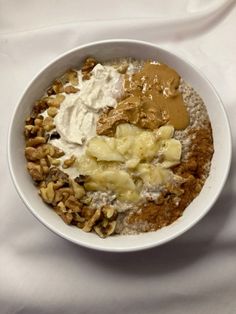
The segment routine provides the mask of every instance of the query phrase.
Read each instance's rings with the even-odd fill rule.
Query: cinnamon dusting
[[[213,147],[212,132],[210,122],[205,129],[191,130],[189,136],[194,133],[194,137],[192,140],[191,152],[187,161],[182,163],[174,168],[173,171],[177,174],[185,178],[185,182],[181,186],[183,193],[177,202],[176,195],[165,190],[162,197],[163,203],[158,205],[153,202],[149,202],[135,212],[131,212],[128,218],[128,224],[135,224],[143,222],[148,222],[146,231],[157,230],[172,223],[181,216],[185,209],[200,192],[205,181],[206,169],[207,162],[210,162],[214,151]]]

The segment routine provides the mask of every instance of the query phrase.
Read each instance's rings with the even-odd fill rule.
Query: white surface
[[[218,91],[226,107],[232,126],[233,143],[236,138],[235,120],[236,114],[235,104],[236,46],[234,35],[236,25],[236,7],[225,0],[210,0],[148,1],[148,6],[142,1],[117,2],[111,5],[110,1],[104,0],[88,5],[88,1],[50,1],[10,1],[0,3],[0,34],[1,120],[0,124],[1,154],[1,198],[0,202],[1,218],[0,232],[1,242],[0,269],[0,295],[1,313],[122,313],[199,313],[234,314],[236,307],[235,293],[236,289],[236,241],[235,157],[233,159],[230,177],[220,198],[209,214],[195,227],[178,239],[161,247],[144,252],[119,255],[95,252],[80,248],[61,239],[42,226],[27,210],[17,195],[9,176],[6,153],[6,132],[15,103],[27,84],[40,68],[64,51],[90,41],[111,38],[133,38],[150,41],[181,55],[201,69]]]
[[[195,224],[201,218],[206,214],[219,195],[225,182],[229,169],[231,158],[231,138],[227,119],[221,102],[210,84],[197,70],[180,58],[175,55],[152,44],[140,41],[122,40],[107,40],[88,44],[77,48],[69,52],[58,58],[50,64],[35,77],[27,88],[19,103],[17,104],[10,127],[9,142],[9,153],[10,169],[16,186],[22,199],[36,217],[53,231],[71,241],[90,248],[117,252],[138,250],[143,248],[147,248],[164,243],[178,236]],[[49,210],[47,205],[43,203],[39,197],[30,177],[25,169],[25,160],[23,151],[24,143],[24,137],[19,135],[22,131],[24,123],[24,117],[29,115],[31,107],[24,104],[33,104],[35,100],[41,97],[51,81],[62,74],[61,69],[67,67],[69,63],[73,69],[77,64],[81,64],[86,55],[94,56],[101,61],[106,61],[110,59],[129,56],[142,60],[149,59],[154,59],[157,55],[159,61],[174,67],[184,80],[194,86],[201,95],[205,101],[212,124],[212,128],[214,141],[214,153],[212,161],[210,174],[200,194],[185,210],[183,216],[174,223],[156,232],[147,233],[134,236],[122,236],[110,237],[105,240],[98,237],[92,233],[86,233],[74,227],[68,226],[52,211]]]

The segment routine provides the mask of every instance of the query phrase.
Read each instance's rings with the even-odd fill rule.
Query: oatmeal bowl
[[[223,106],[213,87],[197,69],[181,58],[150,43],[133,40],[108,40],[85,45],[65,53],[45,67],[30,83],[16,107],[9,131],[8,151],[10,171],[17,190],[26,205],[39,221],[60,236],[82,246],[105,251],[120,252],[139,250],[159,245],[177,237],[197,223],[211,208],[222,190],[228,174],[231,158],[231,141],[229,125]]]

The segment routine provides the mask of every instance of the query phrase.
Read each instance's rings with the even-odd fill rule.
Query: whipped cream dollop
[[[82,145],[85,142],[90,138],[96,135],[96,123],[99,111],[108,106],[113,108],[117,103],[117,99],[122,96],[123,88],[123,79],[121,74],[111,66],[104,66],[98,63],[91,72],[91,76],[89,80],[82,80],[82,75],[81,71],[78,72],[79,82],[78,89],[80,90],[76,93],[67,95],[61,105],[59,111],[54,120],[57,131],[60,135],[63,141],[70,143]]]

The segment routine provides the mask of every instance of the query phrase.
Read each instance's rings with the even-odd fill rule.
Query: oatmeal
[[[76,226],[86,232],[95,231],[101,238],[116,234],[134,234],[156,230],[170,224],[181,216],[184,210],[200,191],[209,173],[211,160],[213,153],[213,142],[210,122],[204,103],[196,91],[183,80],[175,70],[156,61],[139,61],[128,58],[115,60],[101,64],[93,58],[87,58],[81,69],[70,69],[50,86],[44,96],[36,102],[30,116],[26,119],[25,127],[27,170],[38,187],[41,198],[68,224]]]

